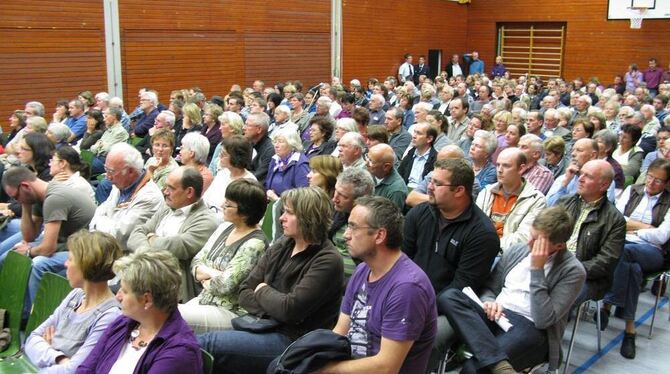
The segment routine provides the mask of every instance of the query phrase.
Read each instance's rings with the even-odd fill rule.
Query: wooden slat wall
[[[249,1],[227,0],[194,3],[185,1],[147,0],[143,1],[123,1],[120,5],[122,40],[122,61],[124,73],[124,93],[128,107],[135,106],[138,87],[149,86],[157,90],[162,101],[167,102],[171,90],[196,86],[202,88],[207,96],[226,94],[233,83],[249,87],[254,79],[263,79],[269,86],[278,81],[301,79],[306,86],[328,79],[330,68],[330,3],[325,1],[288,0],[278,4],[256,0]]]
[[[615,75],[624,73],[630,63],[636,63],[642,68],[646,68],[648,57],[655,56],[665,70],[670,62],[670,20],[644,20],[641,30],[629,30],[629,21],[621,20],[607,21],[607,0],[578,1],[574,0],[517,0],[513,1],[475,0],[469,6],[467,32],[467,49],[478,50],[488,69],[494,64],[497,33],[496,22],[567,22],[567,28],[563,76],[567,79],[573,79],[578,76],[588,79],[593,76],[599,77],[601,82],[609,84]]]
[[[33,100],[41,101],[46,106],[46,116],[49,120],[54,110],[56,100],[60,98],[74,98],[81,90],[101,91],[107,88],[104,46],[103,8],[101,1],[73,0],[64,3],[60,1],[33,1],[1,0],[0,5],[0,81],[2,85],[0,92],[0,124],[7,130],[7,117],[14,109],[23,109],[26,102]]]
[[[417,64],[419,55],[428,55],[428,49],[442,49],[442,69],[453,53],[463,54],[466,46],[467,16],[467,6],[444,0],[422,0],[399,2],[391,2],[343,0],[343,43],[342,52],[343,66],[342,70],[344,82],[356,78],[364,82],[372,76],[382,80],[388,75],[397,76],[397,71],[405,53],[413,53]]]

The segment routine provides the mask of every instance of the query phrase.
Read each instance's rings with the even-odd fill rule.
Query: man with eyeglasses
[[[21,219],[21,232],[24,240],[13,248],[15,252],[25,255],[32,259],[33,264],[28,286],[28,295],[24,309],[24,319],[28,316],[43,273],[50,272],[65,275],[65,263],[68,257],[68,251],[66,245],[67,240],[70,235],[86,227],[95,213],[95,203],[88,195],[84,195],[64,183],[49,183],[37,178],[34,172],[23,166],[16,166],[5,171],[2,178],[2,184],[6,193],[21,204],[23,213]],[[3,262],[7,252],[0,256],[0,269]],[[43,232],[43,239],[37,244],[39,234]]]
[[[117,143],[111,147],[106,159],[104,168],[107,178],[113,185],[108,198],[98,206],[89,226],[90,230],[95,230],[109,233],[119,241],[121,248],[127,251],[127,242],[131,232],[135,226],[142,224],[154,215],[163,202],[163,196],[157,184],[147,176],[143,168],[144,162],[139,152],[128,143]]]
[[[339,318],[333,332],[349,338],[353,360],[328,363],[320,372],[327,373],[342,373],[377,372],[379,367],[383,367],[394,373],[420,373],[425,372],[436,332],[435,296],[425,273],[401,251],[403,217],[399,208],[384,197],[359,197],[349,217],[345,234],[348,249],[352,256],[365,262],[359,266],[349,282],[341,305]]]
[[[642,282],[645,274],[662,270],[670,248],[670,160],[656,159],[649,167],[644,183],[628,186],[615,206],[626,217],[626,235],[622,254],[614,272],[612,288],[605,298],[605,314],[608,315],[612,305],[616,305],[626,323],[625,332],[620,351],[623,357],[631,359],[635,358],[635,315]]]
[[[432,177],[428,186],[428,201],[417,205],[408,212],[405,220],[403,251],[427,273],[437,298],[438,314],[438,334],[428,370],[434,369],[454,340],[455,334],[444,316],[448,305],[443,297],[445,291],[454,288],[461,290],[465,287],[471,287],[477,293],[489,273],[495,257],[500,252],[500,243],[496,230],[488,216],[474,203],[472,196],[474,177],[473,169],[462,159],[442,159],[435,163]]]

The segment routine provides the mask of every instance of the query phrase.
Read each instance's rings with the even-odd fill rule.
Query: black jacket
[[[405,219],[403,251],[426,272],[437,295],[449,288],[461,289],[469,285],[476,293],[488,277],[494,259],[500,250],[499,238],[491,221],[472,201],[470,205],[458,218],[448,223],[440,232],[440,213],[438,209],[429,203],[423,203],[416,206],[409,211]]]
[[[624,245],[626,229],[626,223],[624,217],[605,196],[599,203],[598,208],[590,212],[580,228],[575,255],[582,263],[587,273],[587,281],[600,300],[611,287],[612,277]],[[570,216],[576,219],[582,210],[582,200],[579,195],[575,194],[559,199],[558,204],[564,207]]]
[[[257,153],[256,157],[252,161],[250,170],[261,184],[264,185],[265,179],[267,175],[270,161],[275,153],[271,139],[266,135],[257,142],[253,147]]]
[[[414,159],[416,148],[411,148],[402,160],[398,168],[398,172],[406,183],[408,183],[408,179],[410,175]],[[428,158],[424,166],[424,169],[422,173],[421,178],[422,179],[431,171],[433,170],[434,164],[436,160],[437,155],[437,151],[431,146],[429,153]]]

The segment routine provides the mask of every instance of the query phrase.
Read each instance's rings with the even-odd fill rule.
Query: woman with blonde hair
[[[162,189],[165,187],[165,184],[168,174],[179,166],[172,156],[175,146],[175,137],[172,131],[167,128],[160,128],[151,137],[152,156],[146,162],[144,167],[147,172],[155,183]]]
[[[310,186],[314,187],[318,187],[324,190],[331,199],[333,197],[335,185],[338,175],[344,170],[340,159],[329,155],[320,155],[312,158],[309,161],[310,172],[306,175]]]
[[[259,373],[264,372],[271,361],[283,352],[288,345],[306,332],[321,328],[331,329],[337,317],[344,283],[344,278],[342,257],[327,236],[327,229],[330,225],[333,209],[329,198],[322,189],[314,187],[290,189],[281,195],[285,210],[280,219],[285,235],[275,241],[262,256],[242,285],[238,298],[241,307],[250,314],[251,319],[259,318],[271,326],[267,330],[252,332],[253,326],[244,326],[232,321],[237,330],[212,332],[197,336],[200,346],[214,356],[214,372],[238,372]]]
[[[182,108],[182,126],[179,132],[175,134],[175,150],[179,151],[181,144],[181,140],[187,133],[192,132],[201,132],[203,128],[202,121],[202,117],[200,108],[194,103],[187,103]]]
[[[497,139],[497,147],[495,151],[491,156],[491,162],[495,165],[498,156],[500,152],[508,146],[506,140],[505,136],[507,132],[507,128],[512,120],[512,116],[510,112],[506,111],[499,111],[493,116],[494,132]]]
[[[118,316],[120,312],[119,304],[108,286],[107,281],[113,278],[112,263],[122,255],[122,251],[116,239],[109,234],[82,230],[70,236],[67,243],[69,254],[65,264],[68,281],[74,289],[69,293],[56,309],[53,314],[29,335],[26,341],[25,352],[30,361],[43,372],[74,373],[77,368],[87,357],[107,328]]]
[[[243,130],[244,122],[241,116],[235,112],[227,111],[221,114],[218,118],[220,125],[219,130],[221,133],[221,141],[217,144],[208,167],[215,177],[220,169],[219,160],[223,142],[224,139],[229,138],[235,135],[243,135]]]
[[[186,323],[177,309],[181,279],[179,261],[168,251],[152,251],[132,254],[121,258],[114,263],[114,270],[120,278],[121,286],[117,294],[117,299],[121,304],[121,314],[105,331],[89,355],[77,370],[78,374],[117,373],[159,373],[164,374],[199,373],[203,370],[200,348],[191,329]]]

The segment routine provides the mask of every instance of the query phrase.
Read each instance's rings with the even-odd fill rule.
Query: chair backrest
[[[144,137],[140,137],[134,136],[136,137],[131,137],[129,138],[129,142],[132,146],[136,146],[144,140]]]
[[[201,348],[203,367],[203,373],[206,374],[211,374],[213,371],[213,357],[210,353],[205,350]]]
[[[7,310],[6,327],[9,327],[12,335],[12,341],[6,351],[0,353],[0,357],[5,357],[12,355],[18,351],[20,346],[19,333],[27,288],[29,278],[32,267],[32,262],[30,258],[13,251],[9,251],[5,259],[0,275],[0,308]]]
[[[65,297],[69,294],[72,289],[67,279],[54,273],[47,272],[43,274],[32,308],[26,327],[25,332],[26,337],[36,328],[46,320],[55,310]]]
[[[274,221],[273,212],[273,207],[275,203],[268,203],[261,227],[267,238],[270,243],[273,239],[273,225]]]

